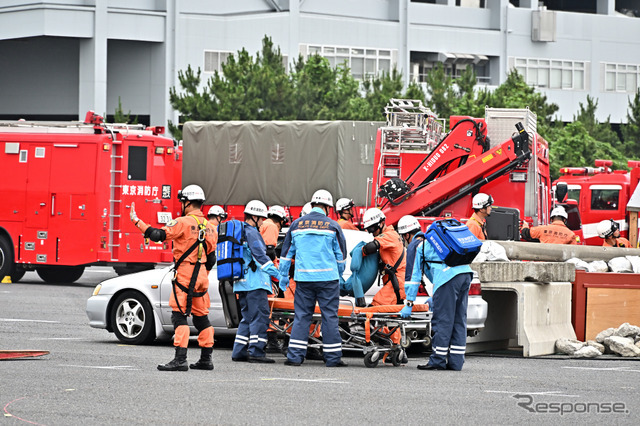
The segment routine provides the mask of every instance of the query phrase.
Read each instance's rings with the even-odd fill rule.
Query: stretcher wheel
[[[394,367],[397,367],[401,365],[401,363],[403,356],[403,350],[396,350],[398,351],[394,351],[391,355],[391,361]]]
[[[371,368],[375,368],[378,364],[380,359],[380,355],[378,351],[377,350],[367,353],[364,357],[364,363],[366,367]]]
[[[408,336],[406,336],[400,340],[400,346],[405,349],[409,348],[410,347],[412,343],[411,340]]]
[[[426,335],[422,344],[423,344],[425,348],[430,348],[432,343],[432,340],[430,336]]]

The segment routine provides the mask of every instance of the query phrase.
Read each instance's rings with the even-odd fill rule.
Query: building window
[[[637,91],[640,79],[640,65],[635,65],[604,63],[604,89],[608,92],[621,92],[634,93]]]
[[[226,62],[229,56],[232,55],[232,52],[217,51],[204,51],[204,72],[207,73],[222,72],[222,64]]]
[[[580,61],[551,60],[547,59],[517,58],[510,58],[514,68],[518,71],[529,85],[536,87],[556,89],[579,90],[585,90],[586,84],[586,75],[588,68],[588,62]]]
[[[471,67],[476,75],[476,80],[478,84],[491,84],[490,67],[490,60],[489,56],[463,53],[437,52],[411,52],[410,61],[410,75],[411,81],[418,83],[425,83],[429,74],[435,67],[438,63],[442,64],[445,74],[455,80],[460,77],[467,67]]]
[[[326,58],[333,68],[341,65],[346,62],[354,78],[360,80],[384,73],[390,73],[397,61],[397,49],[383,49],[318,45],[301,45],[301,52],[305,59],[312,55],[317,54]]]

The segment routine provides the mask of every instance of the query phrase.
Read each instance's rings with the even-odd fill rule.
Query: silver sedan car
[[[105,329],[114,333],[118,340],[128,344],[148,344],[156,339],[169,340],[173,334],[173,326],[171,322],[172,308],[168,305],[172,289],[173,270],[171,266],[155,269],[109,279],[99,284],[87,302],[86,310],[91,327]],[[234,333],[240,318],[236,300],[229,282],[218,282],[216,268],[209,273],[210,285],[209,289],[211,301],[209,319],[216,330],[216,334]],[[474,277],[470,294],[468,308],[468,335],[474,335],[483,328],[487,315],[487,303],[482,298],[480,292],[480,282]],[[348,251],[362,241],[369,241],[373,238],[367,232],[344,230]],[[380,287],[374,284],[364,296],[370,301]],[[425,303],[427,296],[426,291],[418,294],[417,303]],[[344,274],[346,279],[350,273],[349,267]]]

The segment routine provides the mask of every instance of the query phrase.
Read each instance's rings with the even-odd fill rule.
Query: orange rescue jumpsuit
[[[561,221],[557,220],[548,225],[532,227],[529,232],[532,238],[539,239],[541,243],[562,244],[570,244],[574,245],[577,244],[577,236]]]
[[[373,238],[380,244],[379,253],[381,262],[389,265],[393,268],[405,249],[401,238],[392,226],[388,226],[383,229],[381,234]],[[383,279],[384,285],[375,295],[371,304],[374,306],[379,305],[393,305],[397,304],[397,300],[393,285],[386,273]],[[406,263],[406,257],[405,255],[397,269],[396,275],[398,282],[400,295],[401,299],[405,299],[406,295],[404,290]]]
[[[352,222],[343,218],[339,218],[337,222],[339,222],[338,223],[342,229],[355,230],[359,230],[356,225],[352,223]]]
[[[476,236],[480,240],[486,240],[486,233],[485,229],[486,225],[486,220],[481,218],[474,212],[472,216],[467,220],[466,224],[472,234]]]
[[[207,292],[201,297],[192,297],[192,313],[194,318],[209,315],[210,297],[208,291],[209,283],[208,272],[204,265],[207,259],[207,254],[215,252],[218,236],[215,226],[211,224],[200,210],[196,210],[187,215],[171,221],[161,228],[166,233],[166,240],[172,240],[174,261],[176,261],[197,241],[199,229],[198,225],[206,221],[205,239],[206,243],[206,253],[202,253],[199,261],[201,265],[195,285],[194,292]],[[194,270],[195,265],[198,261],[198,247],[196,247],[178,267],[176,279],[181,285],[188,287]],[[184,313],[187,305],[187,293],[175,285],[175,293],[173,290],[169,303],[174,313]],[[190,330],[188,325],[180,325],[175,328],[174,346],[188,347]],[[200,347],[213,347],[214,328],[210,326],[199,332],[198,341]],[[136,226],[144,233],[149,226],[140,220]],[[178,300],[176,304],[176,295]]]
[[[614,247],[631,248],[631,244],[630,243],[627,239],[622,237],[617,237],[619,238],[615,238],[615,244],[613,245],[609,244],[606,240],[603,243],[603,247]]]
[[[277,246],[279,231],[278,225],[271,219],[265,219],[262,225],[259,230],[261,235],[262,236],[266,246],[273,246],[273,247]]]

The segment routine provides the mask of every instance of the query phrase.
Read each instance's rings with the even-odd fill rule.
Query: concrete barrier
[[[472,268],[478,272],[482,285],[482,294],[488,305],[488,314],[484,329],[476,337],[470,337],[467,342],[468,352],[504,349],[513,341],[522,348],[524,357],[555,354],[555,341],[561,337],[576,338],[571,322],[571,304],[572,284],[575,274],[573,265],[555,262],[536,263],[532,262],[489,262],[477,264],[472,264]]]

